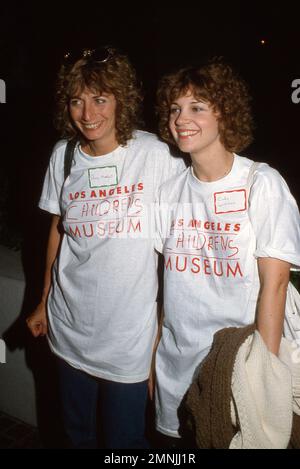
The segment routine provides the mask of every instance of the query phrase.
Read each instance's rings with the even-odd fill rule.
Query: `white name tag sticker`
[[[107,166],[105,167],[92,168],[88,170],[89,176],[89,184],[91,188],[114,186],[118,184],[118,180],[117,167],[115,166]]]
[[[245,211],[247,208],[246,191],[244,188],[239,190],[227,191],[214,193],[214,201],[215,213],[218,214],[229,213],[234,212]]]

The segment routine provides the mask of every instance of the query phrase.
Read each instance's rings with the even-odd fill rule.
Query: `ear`
[[[217,111],[214,111],[214,115],[218,122],[219,121],[220,121],[222,117],[222,115],[220,111],[219,110],[215,110]]]
[[[214,115],[218,121],[219,120],[220,120],[222,116],[222,114],[220,110],[217,105],[216,105],[211,106],[213,107],[213,111]]]

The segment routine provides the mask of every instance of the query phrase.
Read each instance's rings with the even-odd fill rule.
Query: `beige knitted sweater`
[[[254,325],[241,328],[229,328],[223,329],[215,334],[213,344],[209,354],[203,362],[197,379],[191,386],[185,398],[185,405],[189,414],[188,423],[193,428],[198,448],[269,449],[293,447],[300,448],[300,366],[299,355],[291,343],[282,338],[279,358],[269,352]]]

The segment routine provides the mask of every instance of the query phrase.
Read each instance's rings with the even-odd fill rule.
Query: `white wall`
[[[6,363],[1,363],[1,356],[0,359],[0,410],[24,421],[31,424],[36,425],[37,421],[35,399],[35,390],[32,372],[28,367],[25,360],[25,354],[24,349],[18,349],[11,351],[6,346]],[[3,335],[19,316],[22,305],[25,287],[24,276],[20,257],[20,253],[12,251],[0,245],[0,337],[3,341]]]

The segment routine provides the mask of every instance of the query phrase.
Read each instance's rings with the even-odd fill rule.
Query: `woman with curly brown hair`
[[[41,302],[26,322],[35,337],[47,334],[50,346],[58,358],[64,423],[72,448],[97,448],[98,410],[101,418],[101,430],[106,448],[142,448],[148,445],[144,435],[144,423],[148,381],[154,339],[156,334],[157,258],[150,233],[150,207],[160,184],[185,168],[182,161],[171,157],[167,146],[150,133],[137,130],[141,98],[134,71],[127,57],[110,47],[97,49],[84,49],[77,57],[68,53],[59,73],[56,92],[57,104],[56,125],[64,138],[76,140],[70,173],[65,177],[64,164],[67,140],[60,140],[53,150],[39,206],[53,215],[48,245],[44,292]]]
[[[233,326],[239,327],[256,322],[257,328],[270,352],[277,355],[281,339],[285,307],[286,293],[291,265],[300,266],[300,236],[298,208],[283,178],[267,164],[261,163],[256,167],[250,159],[238,155],[251,141],[252,120],[249,95],[245,84],[228,65],[219,60],[214,60],[200,68],[186,68],[163,78],[158,91],[158,104],[161,136],[167,141],[177,145],[180,150],[190,154],[192,166],[161,186],[159,200],[157,249],[163,253],[165,262],[164,283],[164,317],[161,337],[156,356],[157,391],[156,395],[157,429],[167,436],[178,438],[179,422],[177,412],[184,395],[191,383],[199,364],[208,353],[215,332],[223,328]]]

